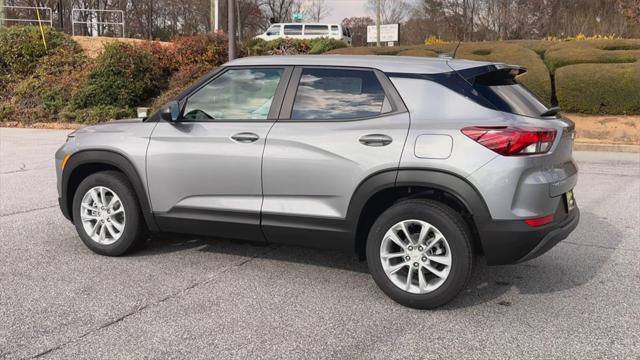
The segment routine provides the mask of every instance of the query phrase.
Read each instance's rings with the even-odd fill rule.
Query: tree
[[[376,10],[377,2],[380,1],[382,24],[391,24],[400,23],[404,21],[407,17],[411,9],[410,3],[406,0],[368,0],[366,4],[366,8],[370,13],[375,14]]]
[[[307,18],[311,21],[315,22],[319,22],[331,13],[331,8],[326,6],[325,0],[307,0],[302,3],[303,11],[305,18]]]
[[[367,27],[375,24],[374,20],[369,17],[350,17],[342,20],[341,25],[344,27],[351,29],[352,38],[352,42],[353,46],[363,46],[367,45]]]

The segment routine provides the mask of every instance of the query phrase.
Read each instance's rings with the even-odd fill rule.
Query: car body
[[[98,247],[82,233],[77,209],[92,208],[88,219],[105,215],[96,208],[107,200],[92,202],[89,195],[77,194],[85,179],[100,171],[123,173],[139,209],[141,226],[153,232],[172,232],[346,250],[367,256],[371,269],[386,261],[371,259],[372,254],[397,247],[385,239],[401,238],[400,251],[420,271],[406,270],[406,278],[389,277],[391,283],[382,285],[373,269],[374,278],[387,294],[406,306],[425,308],[443,305],[459,292],[471,268],[472,254],[483,254],[489,265],[509,264],[529,260],[547,251],[576,228],[580,215],[571,191],[577,183],[577,167],[571,156],[575,132],[573,123],[554,114],[514,79],[525,70],[517,66],[461,60],[404,57],[323,55],[317,56],[249,57],[228,62],[188,88],[166,107],[149,118],[108,122],[75,131],[55,155],[60,206],[66,217],[76,223],[83,241],[100,254],[119,255],[129,248]],[[464,271],[450,264],[446,274],[457,277],[453,288],[425,290],[411,278],[423,274],[420,259],[434,266],[439,259],[435,253],[453,256],[456,264],[465,263]],[[446,239],[428,254],[424,248],[440,236]],[[389,284],[407,280],[407,291],[399,292]],[[99,219],[83,222],[96,233]],[[421,242],[420,253],[404,242]],[[383,225],[395,216],[396,225]],[[467,257],[457,259],[456,248]],[[373,241],[382,241],[382,245],[366,245]],[[416,214],[406,219],[397,214]]]
[[[352,38],[350,30],[344,27],[340,24],[322,23],[274,23],[263,33],[256,36],[255,38],[269,41],[281,38],[308,39],[323,38],[330,38],[342,41],[349,45],[352,45]]]

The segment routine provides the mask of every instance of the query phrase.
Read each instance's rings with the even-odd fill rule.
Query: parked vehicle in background
[[[344,42],[351,46],[352,42],[352,38],[350,30],[339,24],[311,23],[274,23],[262,34],[255,37],[267,41],[274,40],[280,38],[313,39],[323,37],[336,39]]]
[[[373,278],[385,293],[401,304],[417,308],[431,308],[445,304],[464,289],[478,254],[483,254],[489,265],[511,264],[538,257],[566,237],[578,224],[580,214],[572,193],[577,181],[577,168],[572,156],[575,131],[573,123],[557,115],[515,80],[524,68],[505,64],[433,58],[351,56],[267,56],[238,59],[224,65],[189,88],[149,119],[117,121],[76,130],[56,154],[59,200],[63,214],[74,223],[82,241],[94,252],[115,257],[124,254],[146,238],[147,231],[172,232],[353,251],[366,258]]]

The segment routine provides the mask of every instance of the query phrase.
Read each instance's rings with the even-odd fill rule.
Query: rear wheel
[[[461,216],[450,208],[438,202],[427,200],[408,200],[392,206],[379,217],[371,228],[367,242],[367,261],[372,276],[381,289],[391,298],[402,305],[422,309],[434,308],[445,304],[455,297],[465,286],[471,273],[473,262],[470,231]]]
[[[113,171],[106,171],[93,174],[84,179],[77,188],[73,202],[73,217],[76,228],[81,239],[88,248],[99,254],[111,256],[123,255],[145,239],[146,231],[137,199],[130,183],[124,174]]]

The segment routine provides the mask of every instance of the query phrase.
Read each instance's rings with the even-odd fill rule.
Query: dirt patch
[[[609,115],[591,115],[569,114],[564,115],[576,123],[576,129],[577,141],[582,142],[606,144],[617,144],[640,145],[640,115],[625,116]]]
[[[91,58],[96,58],[106,43],[114,41],[120,41],[129,43],[133,44],[147,41],[147,40],[124,38],[100,37],[75,36],[71,37],[79,44],[87,56]],[[154,41],[157,43],[163,45],[169,46],[171,42]]]

